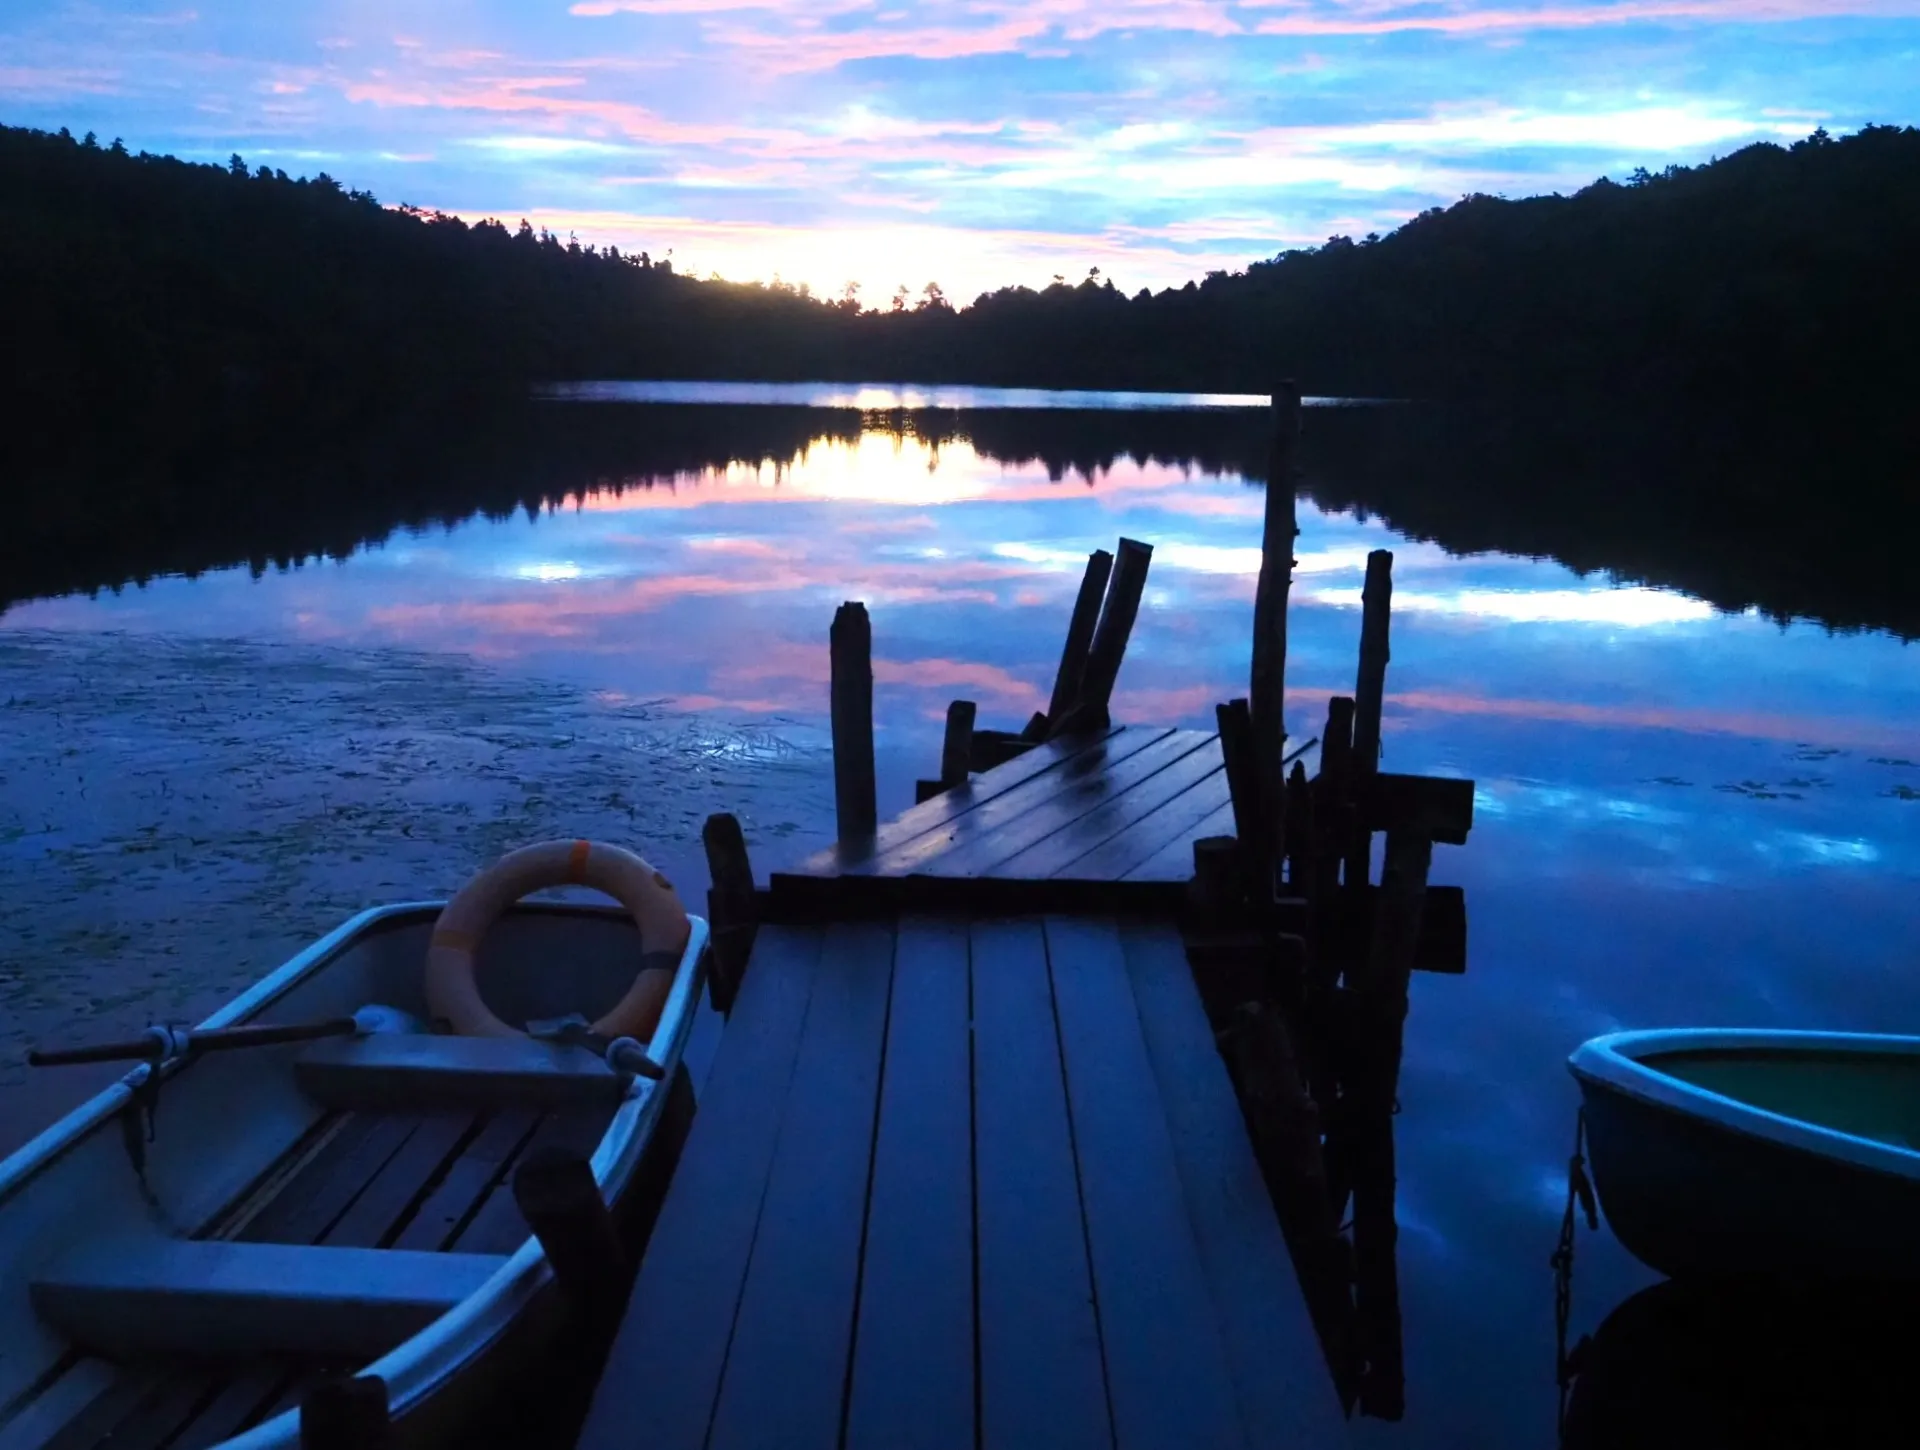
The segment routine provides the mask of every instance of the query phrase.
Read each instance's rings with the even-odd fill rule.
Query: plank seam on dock
[[[765,1217],[764,1212],[773,1177],[773,1165],[777,1159],[780,1139],[787,1126],[786,1106],[799,1061],[799,1045],[803,1040],[814,1003],[816,982],[810,981],[807,1001],[794,1030],[795,1049],[779,1101],[780,1121],[767,1157],[767,1165],[756,1201],[753,1226],[737,1283],[724,1346],[705,1419],[706,1431],[702,1444],[710,1443],[724,1389],[735,1336]],[[823,932],[820,952],[816,956],[812,971],[816,978],[825,954]]]
[[[1079,862],[1128,831],[1144,825],[1161,811],[1168,808],[1194,790],[1202,788],[1209,781],[1224,770],[1224,765],[1217,765],[1136,820],[1123,822],[1111,832],[1087,844],[1086,848],[1068,862],[1050,873],[1046,879],[1081,879],[1068,875]],[[1178,760],[1169,763],[1164,769],[1171,769],[1217,740],[1217,735]],[[1123,792],[1116,800],[1123,800],[1127,793]],[[1145,785],[1152,775],[1137,784]],[[1063,831],[1078,821],[1062,826]]]
[[[1036,802],[1034,812],[1059,810],[1065,818],[1031,842],[1015,836],[1013,845],[1003,842],[995,849],[987,849],[992,842],[971,842],[955,851],[963,861],[970,855],[983,858],[979,864],[938,873],[970,879],[992,878],[996,872],[1021,855],[1107,806],[1115,805],[1149,781],[1203,749],[1211,738],[1198,733],[1173,730],[1161,735],[1140,750],[1118,760],[1107,762],[1114,769],[1092,773],[1066,786],[1043,802]],[[1139,764],[1143,757],[1155,757],[1146,773],[1128,780],[1110,794],[1102,794],[1101,787],[1120,767]]]
[[[1079,1213],[1080,1236],[1099,1352],[1102,1385],[1110,1437],[1117,1446],[1119,1423],[1115,1413],[1105,1324],[1090,1235],[1085,1189],[1071,1085],[1068,1079],[1066,1049],[1060,1021],[1059,1003],[1052,944],[1042,922],[1039,926],[1039,934],[1047,970],[1048,1008],[1053,1027],[1056,1062],[1064,1103],[1070,1162],[1072,1166]]]
[[[861,1225],[856,1253],[850,1317],[843,1374],[837,1444],[844,1445],[848,1434],[857,1359],[868,1240],[871,1222],[873,1189],[878,1153],[881,1110],[884,1101],[895,988],[898,974],[900,923],[894,923],[885,1005],[882,1015],[874,1097],[867,1138],[865,1183],[861,1198]]]
[[[980,1231],[979,1114],[977,1101],[978,1067],[977,1001],[974,953],[974,931],[968,922],[961,931],[966,957],[967,1013],[967,1105],[969,1168],[969,1240],[971,1265],[973,1438],[976,1450],[980,1450],[984,1430]]]

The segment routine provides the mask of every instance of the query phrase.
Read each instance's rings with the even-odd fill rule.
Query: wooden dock
[[[1330,1446],[1344,1435],[1340,1407],[1176,930],[1157,922],[1059,916],[988,920],[942,917],[763,929],[580,1444],[593,1450],[621,1447]]]
[[[863,605],[843,605],[830,638],[839,844],[757,885],[738,821],[709,819],[714,1002],[729,1022],[578,1443],[586,1450],[748,1447],[1319,1447],[1343,1444],[1350,1412],[1398,1420],[1403,1408],[1391,1131],[1410,972],[1465,969],[1464,898],[1427,880],[1434,842],[1463,843],[1472,820],[1473,783],[1378,771],[1392,556],[1369,558],[1356,695],[1332,700],[1320,735],[1288,752],[1280,720],[1297,396],[1278,397],[1250,696],[1220,706],[1217,732],[1113,724],[1107,711],[1153,551],[1132,540],[1090,558],[1048,709],[1017,731],[979,730],[971,702],[953,702],[939,771],[913,808],[882,824],[873,806],[871,627]]]
[[[1177,910],[1193,873],[1193,840],[1233,833],[1233,807],[1218,733],[1148,726],[1109,726],[1086,734],[1052,740],[978,776],[973,776],[888,822],[870,837],[829,848],[770,878],[771,910],[857,910],[874,902],[923,909],[942,907],[1016,909],[1025,902],[1052,909],[1123,902],[1132,910]],[[1309,745],[1296,751],[1291,759],[1314,759]]]

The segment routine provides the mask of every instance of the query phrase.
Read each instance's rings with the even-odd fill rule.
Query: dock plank
[[[1233,811],[1229,800],[1189,827],[1175,834],[1150,857],[1128,870],[1122,879],[1128,882],[1160,882],[1189,880],[1193,874],[1192,842],[1209,836],[1236,835]]]
[[[704,1446],[722,1376],[825,936],[820,928],[764,926],[758,932],[747,973],[707,1080],[697,1118],[650,1239],[622,1328],[615,1339],[578,1443],[587,1450]]]
[[[1155,1450],[1166,1445],[1236,1447],[1247,1444],[1221,1334],[1177,1172],[1171,1135],[1156,1087],[1117,927],[1111,920],[1048,917],[1045,930],[1108,1380],[1118,1450]]]
[[[1110,1447],[1113,1442],[1099,1324],[1096,1316],[1042,928],[1038,921],[978,922],[970,929],[975,1037],[974,1088],[980,1442],[987,1446]]]
[[[1103,806],[1115,803],[1205,744],[1209,737],[1199,731],[1170,731],[1150,745],[1121,758],[1110,758],[1105,768],[1070,781],[1065,770],[1045,778],[1062,782],[1057,790],[991,831],[943,853],[922,869],[953,877],[1005,876],[1022,874],[1009,866],[1010,857],[1063,829]]]
[[[1230,807],[1230,797],[1224,769],[1208,775],[1150,815],[1134,823],[1073,863],[1068,875],[1078,878],[1119,881],[1173,844],[1188,851],[1188,877],[1191,873],[1191,841],[1197,837],[1200,824],[1225,806]]]
[[[825,876],[874,874],[878,856],[979,807],[1003,793],[1057,767],[1110,738],[1123,733],[1128,727],[1110,726],[1099,730],[1048,742],[912,808],[889,821],[881,823],[872,841],[832,846],[814,854],[785,873],[798,876]]]
[[[1141,923],[1124,928],[1121,943],[1204,1272],[1226,1340],[1227,1360],[1249,1437],[1255,1446],[1334,1446],[1346,1442],[1345,1420],[1270,1197],[1250,1147],[1241,1112],[1193,983],[1180,933],[1169,924]]]
[[[909,918],[899,928],[856,1327],[845,1444],[852,1450],[972,1450],[974,1440],[973,1171],[969,953],[964,922]]]
[[[1074,877],[1082,874],[1075,868],[1080,859],[1139,821],[1155,813],[1223,767],[1216,736],[1195,732],[1199,743],[1170,764],[1125,791],[998,864],[996,874],[1042,878]]]
[[[789,1450],[831,1450],[839,1444],[871,1171],[896,935],[891,923],[856,923],[828,927],[794,1071],[708,1442],[712,1450],[778,1445]]]
[[[877,855],[871,863],[874,873],[895,876],[919,874],[951,875],[946,861],[976,843],[991,842],[1044,803],[1072,790],[1082,782],[1095,781],[1116,769],[1123,760],[1153,746],[1174,732],[1162,729],[1129,729],[1076,754],[1055,769],[1026,781],[938,827]]]

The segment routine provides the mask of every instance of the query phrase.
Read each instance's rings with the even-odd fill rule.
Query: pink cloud
[[[1255,29],[1262,34],[1301,35],[1363,35],[1418,31],[1458,34],[1601,27],[1681,21],[1732,24],[1769,24],[1841,17],[1902,18],[1920,15],[1918,0],[1622,0],[1618,3],[1548,4],[1537,7],[1484,8],[1470,0],[1456,0],[1438,12],[1433,4],[1409,4],[1402,0],[1346,0],[1309,9],[1298,0],[1244,0],[1249,8],[1284,6],[1295,13],[1259,22]]]
[[[94,95],[109,95],[120,93],[122,76],[118,71],[55,66],[0,66],[0,93],[23,99],[44,100],[79,94]]]

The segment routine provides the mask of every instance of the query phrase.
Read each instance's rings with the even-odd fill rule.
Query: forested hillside
[[[1289,374],[1310,392],[1445,397],[1562,390],[1690,398],[1906,392],[1920,372],[1920,292],[1910,272],[1920,249],[1920,132],[1879,126],[1836,141],[1821,133],[1788,148],[1757,144],[1706,166],[1597,182],[1572,196],[1508,200],[1474,195],[1378,238],[1336,239],[1177,289],[1127,296],[1106,282],[992,292],[957,310],[938,299],[883,312],[814,299],[788,288],[696,280],[639,258],[513,227],[389,207],[328,177],[191,164],[44,132],[0,130],[0,254],[13,336],[4,367],[12,405],[43,425],[114,410],[289,399],[320,410],[588,376],[870,379],[1262,391]]]

